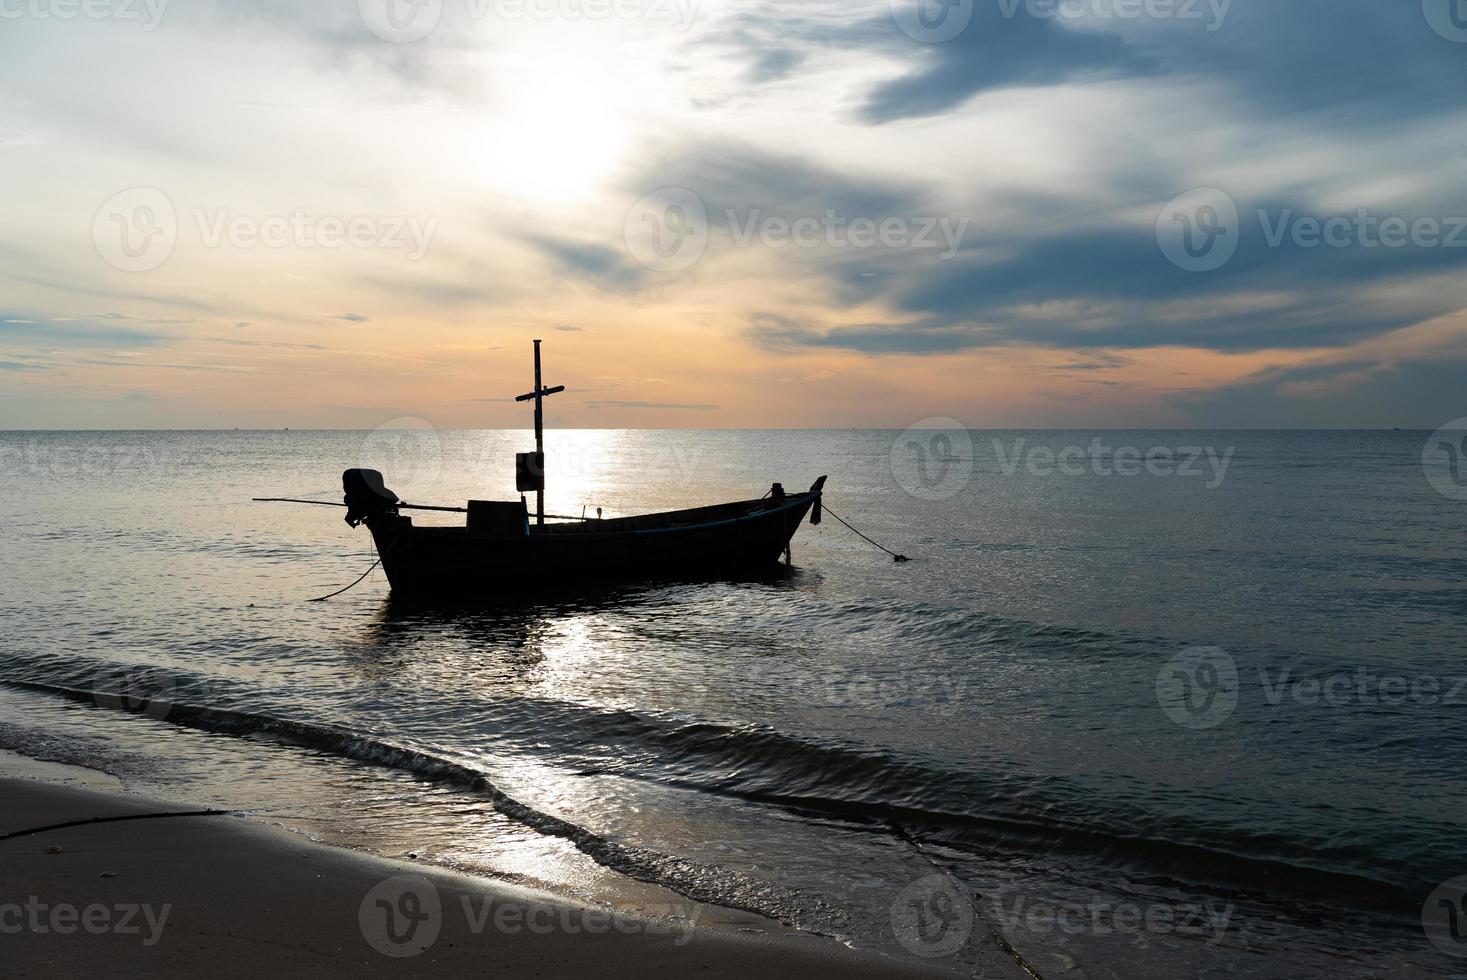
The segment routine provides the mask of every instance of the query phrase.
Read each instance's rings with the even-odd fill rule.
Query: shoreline
[[[592,972],[608,978],[693,974],[716,980],[754,975],[805,980],[812,974],[858,978],[955,976],[936,965],[913,964],[852,950],[834,941],[731,911],[688,903],[663,909],[610,909],[520,885],[347,850],[234,815],[129,796],[93,771],[0,752],[0,791],[8,803],[0,817],[0,853],[8,867],[8,896],[0,905],[0,926],[11,976],[81,974],[105,959],[120,976],[249,975],[280,971],[283,956],[291,963],[288,973],[349,977],[490,973],[505,977],[567,976]]]

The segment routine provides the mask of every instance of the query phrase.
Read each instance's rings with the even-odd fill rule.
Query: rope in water
[[[335,597],[341,595],[355,587],[367,578],[377,567],[381,565],[381,557],[358,579],[348,586],[340,590],[329,595],[314,599],[309,600],[309,602],[323,602]]]
[[[329,595],[308,601],[310,602],[323,602],[340,595],[354,588],[366,579],[383,561],[383,557],[379,555],[378,559],[367,570],[364,574],[350,585]],[[391,553],[396,547],[401,538],[401,531],[393,540],[392,544],[387,548],[387,553]]]
[[[823,504],[823,510],[857,535],[880,550],[892,556],[896,563],[904,563],[912,561],[908,557],[897,553],[885,547],[864,534],[834,512],[827,504]]]

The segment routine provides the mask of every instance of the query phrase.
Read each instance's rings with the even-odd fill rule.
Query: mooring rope
[[[354,588],[366,579],[384,561],[380,553],[378,558],[361,577],[349,585],[329,595],[307,601],[314,603],[326,601],[336,597]],[[401,539],[402,535],[400,531],[387,550],[387,554],[393,551]]]
[[[377,567],[381,565],[382,559],[379,557],[367,571],[358,579],[346,587],[329,595],[314,599],[309,600],[310,603],[323,602],[349,591],[368,577]]]
[[[897,553],[885,547],[872,539],[835,513],[827,504],[823,504],[823,511],[829,514],[854,533],[875,547],[893,557],[895,563],[904,563],[912,561],[908,557]]]

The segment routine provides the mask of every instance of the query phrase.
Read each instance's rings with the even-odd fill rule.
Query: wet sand
[[[28,779],[0,778],[0,860],[7,886],[0,898],[0,942],[7,976],[361,976],[642,977],[769,978],[950,976],[851,951],[822,937],[705,923],[697,913],[679,918],[600,909],[518,886],[329,847],[227,814]],[[994,976],[1023,976],[998,961]],[[25,771],[0,759],[0,774]]]

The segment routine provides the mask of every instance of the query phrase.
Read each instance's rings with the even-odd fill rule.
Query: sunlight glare
[[[553,60],[517,60],[496,75],[494,98],[498,108],[485,126],[477,165],[480,179],[498,192],[547,205],[580,203],[593,196],[621,159],[629,139],[604,77],[589,59],[570,60],[563,55]]]

